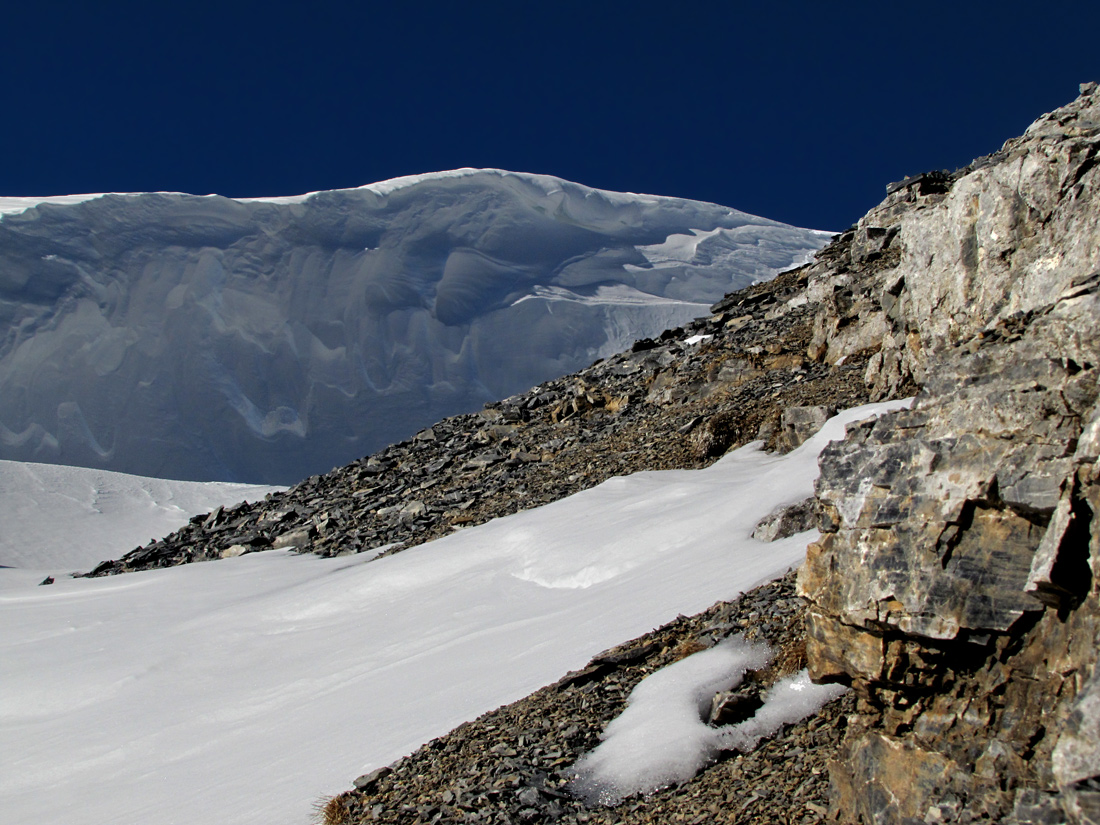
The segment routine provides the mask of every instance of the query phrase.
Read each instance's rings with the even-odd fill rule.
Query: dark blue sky
[[[165,190],[244,196],[278,195],[357,185],[401,175],[475,165],[551,174],[597,187],[708,200],[803,226],[842,230],[882,198],[885,184],[908,174],[962,165],[1022,131],[1033,118],[1075,97],[1079,81],[1100,78],[1100,3],[1046,1],[1041,4],[942,2],[859,3],[619,2],[313,2],[104,2],[6,4],[0,31],[0,195]]]

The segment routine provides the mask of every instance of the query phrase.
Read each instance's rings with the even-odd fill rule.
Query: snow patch
[[[848,411],[830,420],[818,435],[787,455],[764,454],[756,444],[734,451],[704,470],[640,473],[611,481],[561,501],[474,527],[392,556],[323,559],[275,550],[228,559],[97,579],[58,578],[53,586],[35,587],[46,571],[0,569],[0,753],[17,755],[0,774],[0,808],[8,821],[100,825],[105,822],[180,823],[308,822],[311,800],[346,789],[350,778],[391,762],[431,739],[582,667],[597,653],[674,619],[736,596],[800,563],[813,531],[764,546],[750,537],[762,514],[812,495],[818,454],[829,440],[844,436],[845,424],[903,405],[879,404]],[[54,498],[24,517],[49,522]]]
[[[844,686],[835,684],[818,685],[811,681],[807,670],[803,670],[776,683],[765,695],[764,704],[753,717],[740,723],[720,729],[718,740],[722,750],[752,751],[761,739],[774,735],[782,726],[795,723],[818,711],[826,704],[844,694],[848,690]]]
[[[719,753],[719,740],[715,729],[704,722],[703,718],[715,693],[737,687],[746,672],[766,667],[770,659],[770,650],[764,645],[747,643],[735,637],[656,671],[637,685],[628,699],[626,709],[608,725],[602,736],[602,743],[579,760],[574,767],[579,777],[571,784],[571,791],[591,804],[616,805],[628,796],[647,793],[690,779]]]
[[[589,804],[613,806],[634,795],[644,795],[691,779],[723,751],[734,750],[749,752],[764,738],[814,713],[847,691],[842,685],[814,685],[805,670],[779,681],[765,694],[763,705],[751,719],[731,726],[711,727],[704,720],[714,694],[737,687],[748,670],[758,670],[770,663],[771,651],[766,645],[750,645],[737,636],[666,667],[643,679],[631,693],[625,710],[608,725],[601,737],[602,743],[575,763],[576,778],[569,789]]]
[[[92,469],[0,460],[0,566],[31,569],[37,572],[43,569],[87,570],[104,560],[117,558],[153,538],[161,537],[185,525],[191,516],[245,500],[257,501],[269,493],[286,488],[229,483],[172,481]]]

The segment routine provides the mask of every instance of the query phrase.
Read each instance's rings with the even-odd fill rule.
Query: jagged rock
[[[874,228],[894,233],[895,258],[886,255],[880,265],[889,275],[868,266],[840,274],[823,266],[811,274],[810,299],[820,299],[827,310],[817,321],[810,354],[833,363],[860,351],[879,350],[867,375],[877,393],[886,396],[909,377],[922,384],[929,375],[929,365],[945,351],[967,341],[995,322],[1054,303],[1075,277],[1100,269],[1100,251],[1094,241],[1100,222],[1096,208],[1084,204],[1095,195],[1095,161],[1100,143],[1100,97],[1094,90],[1069,105],[1037,120],[1024,136],[1008,141],[999,152],[945,178],[933,191],[909,186],[894,191],[855,227],[847,263],[860,254],[856,237]]]
[[[731,413],[722,413],[707,418],[703,424],[695,430],[692,436],[693,449],[696,455],[702,459],[718,457],[724,454],[737,437],[739,429],[738,424],[738,416]]]
[[[362,792],[368,792],[372,790],[380,780],[388,776],[392,773],[392,769],[388,766],[383,766],[356,778],[353,783],[356,789]]]
[[[816,527],[818,522],[817,500],[812,497],[799,502],[780,508],[768,514],[757,525],[752,534],[753,538],[763,542],[770,542],[789,537]]]
[[[810,406],[792,407],[783,411],[781,418],[780,431],[778,447],[783,452],[788,452],[798,447],[818,432],[828,419],[837,412],[830,407],[820,405]]]
[[[301,550],[307,548],[310,544],[315,531],[312,526],[308,526],[294,529],[280,535],[273,540],[271,545],[273,549],[292,548]]]
[[[879,734],[870,734],[846,748],[839,761],[830,766],[832,805],[832,818],[859,820],[870,825],[892,825],[905,822],[925,822],[926,812],[943,797],[959,767],[953,761],[939,754],[914,747],[901,740]]]
[[[848,255],[849,268],[830,279],[825,263],[810,274],[809,292],[823,299],[809,353],[833,363],[875,347],[864,375],[875,394],[889,394],[909,379],[924,385],[911,408],[856,426],[822,453],[817,493],[823,508],[823,536],[810,547],[798,584],[808,602],[807,657],[815,678],[849,681],[861,695],[865,714],[848,732],[847,757],[833,765],[834,815],[847,822],[964,821],[961,816],[1007,822],[1088,821],[1100,753],[1096,749],[1100,711],[1091,697],[1100,631],[1100,519],[1098,380],[1100,376],[1100,199],[1100,172],[1094,162],[1100,142],[1100,101],[1092,90],[1073,104],[1043,118],[998,153],[950,177],[948,192],[901,186],[855,228],[852,244],[868,226],[896,226],[895,258]]]
[[[1052,755],[1053,776],[1066,799],[1066,811],[1074,823],[1100,823],[1100,671],[1094,670],[1091,677],[1073,703],[1064,728]]]
[[[758,694],[751,694],[738,692],[722,691],[713,697],[707,719],[708,724],[719,726],[735,724],[752,717],[764,703]]]

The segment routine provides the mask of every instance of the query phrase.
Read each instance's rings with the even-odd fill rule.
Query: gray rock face
[[[825,423],[836,411],[826,406],[816,405],[817,406],[793,407],[784,411],[781,418],[781,431],[779,437],[779,445],[781,450],[788,451],[795,449],[817,433]]]
[[[818,523],[817,499],[810,498],[779,509],[770,513],[759,522],[752,534],[753,538],[766,543],[789,537],[816,527]]]
[[[867,348],[879,351],[867,374],[882,396],[893,392],[909,377],[923,384],[942,352],[968,341],[998,321],[1054,303],[1078,276],[1100,270],[1100,249],[1094,241],[1100,231],[1100,212],[1094,206],[1097,150],[1100,145],[1100,97],[1093,92],[1035,122],[1022,137],[1009,140],[1000,151],[957,173],[950,186],[901,185],[856,225],[850,264],[859,264],[848,271],[824,270],[812,284],[808,294],[828,307],[819,320],[812,350],[832,363]]]
[[[603,192],[546,176],[468,170],[297,198],[248,201],[174,194],[108,195],[69,205],[46,203],[0,220],[0,458],[89,466],[167,478],[292,483],[400,440],[446,416],[472,410],[626,348],[634,340],[690,321],[723,295],[806,259],[828,237],[707,203]]]
[[[1100,141],[1100,98],[1092,88],[1076,102],[1038,120],[1023,136],[927,193],[904,181],[852,231],[848,267],[816,270],[808,289],[823,301],[810,346],[811,356],[833,362],[872,351],[864,377],[882,397],[913,381],[923,387],[911,408],[859,426],[823,452],[817,491],[824,513],[824,535],[810,549],[799,579],[800,593],[808,599],[807,656],[815,678],[850,682],[862,696],[860,721],[851,727],[844,758],[833,766],[834,812],[845,821],[871,823],[972,821],[974,817],[1007,822],[1092,822],[1100,764],[1095,742],[1100,713],[1094,694],[1100,625],[1100,504],[1098,382],[1100,371],[1100,174],[1094,160]]]

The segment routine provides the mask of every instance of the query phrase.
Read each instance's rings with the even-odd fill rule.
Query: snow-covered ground
[[[164,480],[83,468],[0,460],[0,567],[31,568],[49,567],[56,573],[89,570],[101,561],[118,558],[152,538],[160,538],[185,525],[190,516],[244,500],[257,501],[268,493],[286,488],[214,482],[191,482]]]
[[[297,557],[280,551],[96,580],[60,578],[51,587],[28,584],[45,571],[0,570],[0,651],[0,810],[6,823],[278,823],[306,825],[315,799],[347,788],[355,776],[407,753],[434,736],[556,679],[602,650],[772,578],[801,560],[811,533],[764,545],[749,536],[760,516],[811,494],[817,455],[828,439],[842,437],[845,424],[898,404],[860,408],[837,416],[812,440],[787,456],[768,455],[750,445],[705,470],[642,473],[609,481],[592,490],[382,559]]]

